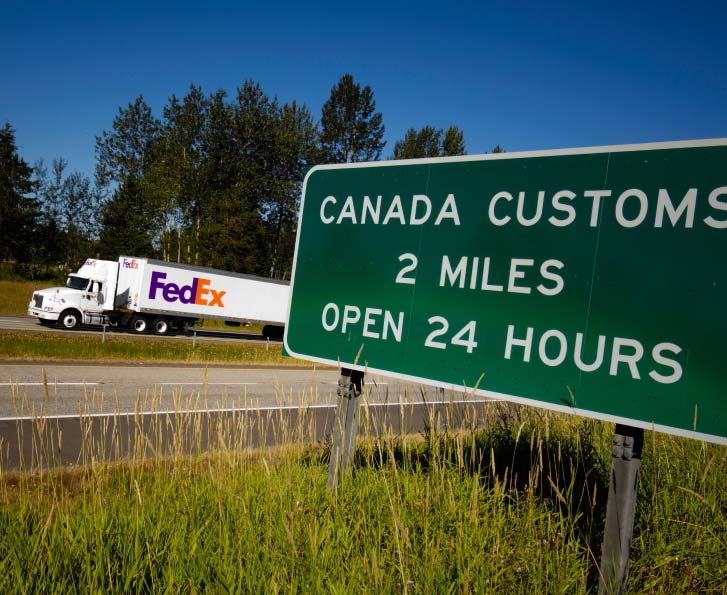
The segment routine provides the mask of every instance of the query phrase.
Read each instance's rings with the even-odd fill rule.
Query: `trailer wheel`
[[[147,319],[143,316],[139,315],[134,315],[131,319],[129,325],[130,329],[135,332],[140,334],[146,332],[148,325]]]
[[[64,328],[69,329],[75,328],[79,325],[80,319],[79,313],[77,311],[68,309],[62,312],[58,320],[58,324]]]
[[[152,328],[155,334],[162,335],[168,334],[170,327],[170,323],[168,319],[164,318],[156,318],[152,323]]]

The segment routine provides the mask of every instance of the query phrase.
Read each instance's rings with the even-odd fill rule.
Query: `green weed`
[[[243,416],[218,431],[217,448],[208,454],[164,456],[147,440],[123,463],[109,464],[91,455],[82,467],[2,474],[0,484],[0,593],[433,593],[591,593],[597,588],[597,565],[613,425],[521,409],[501,416],[495,413],[468,430],[438,430],[435,422],[428,433],[414,437],[370,432],[372,420],[365,410],[354,467],[335,492],[326,488],[329,444],[309,444],[309,419],[303,418],[272,449],[254,450],[250,447],[251,428]],[[647,432],[631,569],[629,593],[725,593],[727,506],[724,485],[727,468],[727,448]],[[199,421],[193,415],[175,431],[193,437]]]
[[[6,360],[50,360],[139,361],[167,362],[261,364],[308,365],[303,362],[282,356],[280,343],[253,343],[249,342],[214,344],[198,341],[194,344],[192,338],[183,341],[159,339],[125,338],[116,334],[106,334],[104,342],[100,333],[96,336],[75,336],[43,334],[0,333],[0,357]]]

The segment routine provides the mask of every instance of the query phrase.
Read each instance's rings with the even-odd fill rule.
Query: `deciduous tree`
[[[96,176],[99,187],[106,188],[113,182],[120,184],[131,178],[139,181],[151,155],[151,150],[160,133],[160,121],[153,116],[151,109],[142,96],[138,96],[135,101],[119,111],[113,122],[111,131],[103,131],[101,135],[96,137]]]
[[[164,110],[164,116],[158,141],[154,144],[151,162],[146,166],[143,180],[146,192],[159,211],[159,235],[160,255],[163,259],[192,263],[195,254],[193,230],[195,226],[198,205],[205,192],[200,185],[200,170],[204,159],[203,140],[205,132],[208,102],[199,86],[191,85],[189,91],[181,101],[173,94]]]
[[[297,226],[297,213],[303,180],[307,169],[314,164],[317,156],[317,129],[311,114],[305,106],[300,106],[295,101],[290,104],[285,104],[278,110],[274,143],[276,156],[271,169],[272,177],[271,191],[263,204],[263,219],[266,226],[269,250],[267,256],[267,273],[269,277],[288,278],[291,272]]]
[[[35,167],[38,186],[37,194],[40,208],[38,221],[39,231],[34,260],[47,265],[58,265],[66,270],[73,268],[94,252],[94,242],[98,237],[100,229],[100,195],[87,176],[79,172],[66,173],[68,162],[62,158],[53,160],[50,176],[41,160]]]

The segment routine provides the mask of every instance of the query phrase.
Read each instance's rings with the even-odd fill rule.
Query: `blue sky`
[[[0,107],[0,126],[8,120],[15,129],[21,156],[32,165],[38,159],[67,158],[70,168],[93,176],[95,136],[110,128],[118,110],[142,94],[158,117],[170,95],[184,96],[191,82],[202,86],[206,94],[224,88],[231,96],[245,79],[258,81],[268,95],[306,104],[317,119],[332,87],[344,73],[351,73],[358,83],[371,85],[386,128],[386,158],[408,128],[461,126],[469,154],[490,152],[495,145],[514,151],[675,140],[727,137],[727,2],[560,2],[368,2],[364,3],[216,2],[35,2],[31,0],[0,0],[0,36],[10,57],[4,65]]]

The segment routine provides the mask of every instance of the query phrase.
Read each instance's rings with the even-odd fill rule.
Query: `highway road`
[[[171,340],[187,342],[195,341],[200,342],[219,343],[247,341],[266,341],[260,334],[245,332],[243,328],[228,331],[222,330],[209,330],[196,327],[190,331],[182,332],[176,332],[161,336],[150,334],[137,334],[124,329],[118,329],[110,327],[92,326],[83,325],[76,329],[68,330],[53,326],[48,327],[40,325],[37,319],[26,316],[14,316],[2,315],[0,319],[0,332],[39,333],[62,336],[92,336],[99,337],[105,332],[112,336],[135,338],[142,340]]]
[[[197,454],[212,449],[258,448],[293,442],[309,443],[330,439],[339,398],[336,393],[340,373],[335,369],[213,367],[205,368],[187,366],[28,364],[0,364],[0,471],[22,468],[35,470],[131,457],[146,458],[172,454]],[[431,427],[446,428],[470,427],[495,413],[496,402],[424,386],[412,385],[376,375],[368,375],[360,402],[363,407],[362,432],[370,436],[384,433],[420,433]]]
[[[218,365],[209,366],[147,363],[109,363],[3,362],[0,353],[0,472],[20,468],[35,470],[131,457],[144,458],[170,454],[194,454],[218,448],[259,448],[292,441],[313,442],[330,439],[338,402],[337,389],[340,373],[337,369],[311,366],[307,368]],[[497,402],[371,374],[365,377],[362,423],[366,434],[422,432],[433,425],[440,428],[469,427],[492,414]],[[114,335],[144,340],[207,341],[216,343],[264,340],[261,336],[242,332],[206,331],[163,337],[106,329]],[[0,316],[0,332],[37,333],[98,336],[104,329],[89,327],[69,331],[41,326],[33,319],[21,316]]]
[[[211,366],[163,364],[134,362],[128,363],[3,362],[0,353],[0,418],[32,416],[44,416],[187,410],[212,410],[285,405],[335,404],[339,372],[331,368],[299,368],[216,365]],[[368,375],[366,379],[366,396],[371,402],[382,403],[400,400],[425,402],[451,398],[439,389],[403,382],[377,375]],[[0,320],[0,331],[73,334],[100,333],[96,328],[69,331],[41,326],[32,318],[3,316]],[[215,341],[244,340],[255,335],[209,331],[207,336],[197,339]],[[190,340],[190,336],[162,337],[124,333],[124,336],[162,340]],[[460,393],[452,393],[452,398],[461,399]]]
[[[0,365],[0,418],[40,415],[51,416],[55,415],[198,410],[321,404],[326,405],[335,404],[339,371],[331,368],[276,368],[221,366],[210,367],[146,364],[70,364],[45,362],[41,363],[8,363]],[[424,401],[441,399],[440,389],[405,383],[377,375],[369,375],[366,379],[367,397],[371,402],[382,403],[400,399]]]

